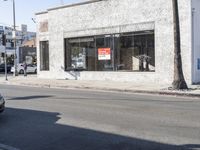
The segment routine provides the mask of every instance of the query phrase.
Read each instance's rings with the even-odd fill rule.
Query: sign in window
[[[111,60],[111,49],[109,48],[99,48],[98,51],[98,60]]]

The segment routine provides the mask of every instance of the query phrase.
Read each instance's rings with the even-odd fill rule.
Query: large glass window
[[[65,53],[65,58],[68,58],[66,59],[65,60],[65,66],[66,70],[81,70],[94,71],[95,69],[95,51],[94,42],[94,38],[89,37],[87,38],[83,38],[69,39],[65,40],[65,46],[66,50]]]
[[[97,59],[97,71],[112,71],[114,70],[113,55],[114,54],[113,47],[113,39],[112,35],[106,35],[104,36],[97,36],[96,39],[96,43]]]
[[[40,44],[40,70],[42,71],[45,70],[43,71],[48,71],[49,69],[49,42],[47,41],[41,41]]]
[[[66,70],[76,70],[99,71],[155,71],[155,58],[154,35],[154,31],[146,31],[142,32],[127,33],[119,34],[106,35],[98,36],[81,38],[65,39],[65,66]]]
[[[150,32],[132,33],[126,34],[122,34],[120,37],[120,51],[118,56],[118,62],[120,62],[118,65],[118,70],[137,71],[154,71],[155,69],[155,55],[154,40],[154,36],[153,32],[149,31]]]

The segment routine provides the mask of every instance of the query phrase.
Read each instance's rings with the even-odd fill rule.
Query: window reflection
[[[72,70],[70,69],[79,70],[86,70],[91,71],[95,70],[95,53],[94,42],[94,38],[78,38],[76,39],[72,39],[66,40],[65,44],[66,46],[66,50],[65,54],[67,59],[65,62],[66,62],[66,70]]]
[[[139,34],[133,35],[125,34],[127,35],[122,35],[120,38],[121,47],[120,48],[120,64],[123,64],[123,68],[120,68],[124,70],[137,71],[154,71],[155,69],[155,57],[154,38],[154,34]]]
[[[113,64],[112,60],[113,52],[113,48],[112,43],[113,45],[113,39],[111,35],[105,35],[107,36],[103,36],[99,37],[101,36],[96,37],[96,46],[98,59],[97,60],[97,70],[100,71],[112,71],[113,69]]]
[[[41,41],[40,44],[40,70],[46,70],[44,71],[49,70],[49,42],[47,41]]]
[[[154,35],[154,31],[145,31],[143,32],[128,33],[118,34],[106,35],[90,37],[81,38],[65,39],[65,64],[66,70],[76,70],[99,71],[155,71],[155,56]]]

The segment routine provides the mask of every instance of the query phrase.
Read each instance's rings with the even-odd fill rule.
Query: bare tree
[[[174,33],[174,80],[172,84],[172,88],[175,90],[186,89],[188,89],[188,87],[185,81],[182,68],[181,50],[180,31],[179,18],[178,1],[179,0],[172,0],[173,8],[173,17]]]

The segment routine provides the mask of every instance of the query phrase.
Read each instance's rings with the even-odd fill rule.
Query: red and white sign
[[[98,60],[111,60],[111,49],[109,48],[99,48],[98,51]]]

